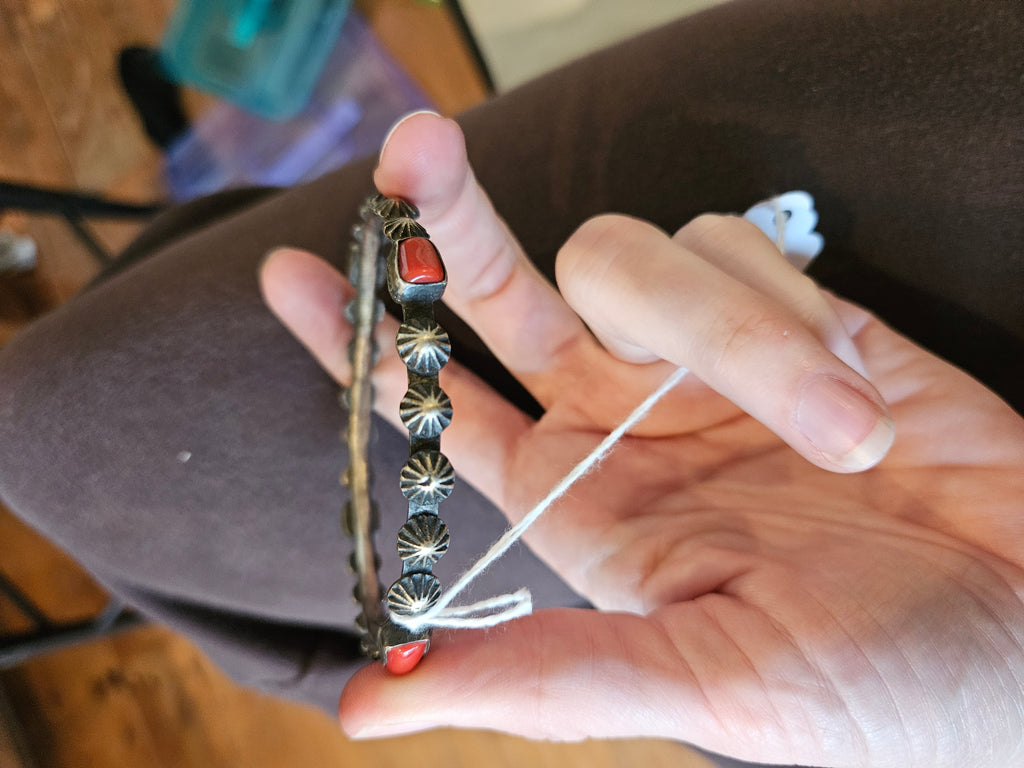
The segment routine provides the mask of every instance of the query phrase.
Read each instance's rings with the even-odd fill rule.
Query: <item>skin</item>
[[[516,520],[679,364],[693,371],[606,460],[530,530],[525,540],[597,609],[545,610],[488,631],[436,632],[430,653],[414,673],[397,679],[371,664],[350,681],[339,704],[342,726],[353,737],[378,737],[446,725],[500,730],[545,739],[664,736],[751,761],[839,766],[1009,766],[1024,762],[1024,421],[985,387],[887,328],[865,311],[829,295],[786,264],[770,241],[741,219],[705,215],[671,236],[642,221],[609,214],[584,223],[558,254],[558,292],[538,275],[473,178],[456,124],[422,113],[402,122],[389,137],[375,178],[381,192],[414,200],[451,273],[447,299],[547,409],[533,422],[454,362],[441,375],[457,411],[443,443],[458,471]],[[284,248],[267,259],[260,278],[268,305],[340,383],[348,380],[345,344],[351,333],[340,311],[353,289],[331,268],[311,254]],[[381,413],[394,421],[405,386],[404,366],[392,353],[375,373]],[[393,349],[393,325],[380,329],[380,348]]]

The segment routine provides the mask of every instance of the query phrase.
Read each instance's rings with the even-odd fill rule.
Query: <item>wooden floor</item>
[[[353,765],[406,766],[413,754],[418,766],[550,766],[559,768],[629,766],[708,766],[707,761],[677,744],[649,741],[549,745],[484,733],[446,731],[378,742],[350,743],[326,715],[250,692],[233,684],[187,640],[162,627],[152,625],[40,657],[0,674],[0,768],[104,768],[108,766],[292,768]],[[126,199],[161,199],[160,154],[148,143],[116,83],[116,52],[127,44],[155,44],[173,7],[172,0],[4,0],[0,5],[0,179],[95,191]],[[359,5],[384,41],[444,112],[454,113],[484,98],[484,90],[450,20],[439,10],[413,0],[363,0]],[[24,275],[0,274],[0,346],[34,318],[74,296],[99,268],[59,219],[0,212],[0,228],[30,235],[39,244],[39,267]],[[0,507],[0,569],[56,620],[92,617],[103,607],[107,596],[75,563]],[[120,248],[138,231],[135,224],[95,222],[95,233],[112,252]],[[30,626],[12,605],[0,598],[0,633],[22,631]],[[191,95],[190,110],[201,110],[204,99]]]

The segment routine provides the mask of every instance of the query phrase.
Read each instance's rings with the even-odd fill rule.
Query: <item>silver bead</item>
[[[412,616],[422,614],[431,608],[441,595],[441,588],[439,580],[430,573],[413,573],[403,577],[392,585],[388,592],[386,600],[388,607],[392,613],[403,616]]]
[[[415,568],[430,566],[441,558],[449,548],[450,536],[447,527],[436,515],[426,513],[413,516],[398,532],[397,552],[404,562]]]
[[[451,400],[436,383],[428,380],[419,382],[408,389],[400,405],[399,414],[404,425],[415,438],[424,439],[438,437],[444,428],[450,424],[452,413]]]
[[[383,219],[406,218],[417,219],[420,213],[417,207],[411,203],[400,198],[392,198],[376,193],[368,202],[368,206]]]
[[[383,233],[386,237],[395,242],[416,237],[429,238],[426,229],[411,218],[402,217],[385,221],[382,227]]]
[[[436,375],[450,358],[451,346],[448,334],[436,322],[425,326],[403,323],[396,336],[396,347],[401,358],[412,371],[425,375]]]
[[[412,455],[400,471],[400,487],[404,496],[414,503],[423,504],[435,504],[448,497],[454,486],[455,472],[449,460],[440,451],[430,450],[422,450]]]

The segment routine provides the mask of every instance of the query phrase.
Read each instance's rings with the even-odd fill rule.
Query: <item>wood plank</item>
[[[59,622],[83,620],[98,614],[107,603],[107,593],[69,556],[37,532],[13,516],[7,509],[0,505],[0,571],[22,591],[27,594],[48,617]],[[24,616],[9,602],[0,597],[0,631],[24,630],[30,627]]]
[[[104,4],[50,0],[17,0],[0,8],[0,61],[4,61],[4,76],[0,81],[0,106],[6,118],[0,133],[0,178],[57,188],[90,189],[148,200],[163,196],[159,178],[160,156],[150,147],[116,79],[116,51],[128,42],[157,40],[170,8],[170,0],[153,3]],[[51,308],[74,296],[99,270],[94,258],[59,217],[30,216],[22,229],[37,242],[40,265],[28,278],[4,276],[0,296],[10,295],[12,281],[22,288],[30,281],[34,291],[34,315]],[[114,252],[134,237],[141,224],[94,222],[96,236]],[[15,321],[5,319],[0,331],[0,344],[10,338],[17,329]]]
[[[412,0],[356,0],[356,7],[369,21],[374,31],[384,46],[422,88],[441,113],[453,116],[479,103],[487,97],[486,86],[450,12],[446,7]]]
[[[117,73],[117,53],[127,43],[156,44],[171,10],[169,0],[149,3],[118,3],[81,0],[48,0],[28,4],[27,11],[16,18],[16,28],[24,55],[32,71],[38,94],[50,118],[68,173],[59,182],[81,190],[108,191],[120,178],[130,175],[138,166],[159,166],[159,155],[143,132],[126,97],[122,94]]]
[[[47,296],[45,287],[38,277],[35,269],[24,271],[0,271],[0,348],[4,345],[14,334],[35,317],[43,313],[52,303]],[[19,236],[25,236],[29,231],[29,217],[20,212],[9,211],[0,215],[0,231]]]
[[[0,158],[0,177],[10,180],[24,180],[39,184],[58,186],[67,182],[70,176],[70,166],[62,150],[54,121],[44,99],[29,53],[33,48],[32,29],[38,18],[45,16],[37,10],[46,3],[26,4],[25,0],[16,0],[12,3],[0,3],[0,58],[3,62],[4,72],[0,82],[0,108],[4,117]]]
[[[34,764],[29,762],[28,752],[25,744],[20,722],[16,720],[14,713],[10,706],[4,689],[0,685],[0,768],[35,768]]]

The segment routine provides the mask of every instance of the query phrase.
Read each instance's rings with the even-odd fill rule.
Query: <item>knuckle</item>
[[[491,238],[479,241],[489,247],[481,249],[482,256],[459,278],[456,289],[465,302],[480,302],[492,300],[500,296],[509,286],[516,274],[518,256],[515,245],[510,236],[506,236],[500,239]]]
[[[743,366],[738,363],[747,357],[752,351],[762,358],[764,350],[770,348],[777,348],[794,338],[794,329],[798,324],[789,317],[765,312],[762,308],[754,308],[742,314],[724,317],[717,323],[718,331],[708,339],[706,352],[713,369],[725,373],[734,368]]]
[[[812,279],[802,274],[794,275],[794,287],[789,309],[807,325],[814,327],[820,326],[835,315],[833,310],[817,285]]]
[[[664,238],[663,233],[651,224],[620,214],[602,214],[589,219],[579,226],[559,251],[556,262],[556,278],[563,293],[570,301],[599,294],[632,271],[632,266],[645,252],[643,241],[649,237],[652,229]]]
[[[566,250],[577,258],[584,257],[589,260],[601,257],[613,259],[623,253],[631,251],[638,238],[638,230],[650,228],[649,224],[618,214],[601,214],[587,220],[571,235],[566,244]]]
[[[708,231],[711,231],[727,225],[737,218],[728,214],[702,213],[691,220],[680,228],[676,234],[679,235],[685,234],[693,236],[697,236]]]
[[[786,305],[786,310],[810,331],[823,340],[839,335],[843,336],[848,335],[846,329],[826,295],[814,280],[802,274],[797,274],[792,277],[794,283]]]
[[[707,249],[715,251],[719,250],[739,237],[748,238],[755,232],[763,238],[763,233],[752,223],[735,215],[705,213],[698,216],[678,230],[673,238],[687,245],[696,251]]]

